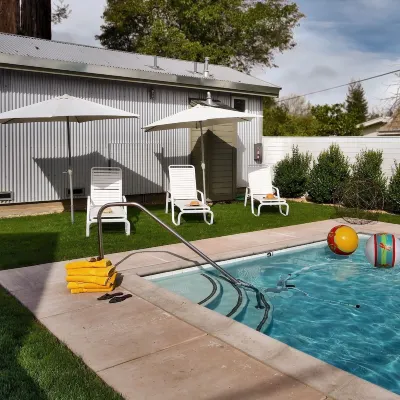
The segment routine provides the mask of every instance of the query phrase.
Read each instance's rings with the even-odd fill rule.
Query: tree
[[[315,134],[318,136],[352,136],[361,134],[360,129],[356,127],[358,123],[353,113],[347,113],[343,104],[334,104],[332,105],[323,105],[313,106],[311,109],[311,113],[314,117],[316,121],[316,129]]]
[[[243,71],[250,71],[255,64],[269,67],[274,66],[274,53],[294,48],[293,30],[303,16],[296,5],[287,0],[221,0],[217,1],[203,0],[108,0],[103,16],[104,23],[101,27],[102,33],[96,37],[105,48],[197,61],[203,61],[207,55],[212,63],[230,66]]]
[[[3,32],[47,39],[51,39],[51,24],[57,24],[68,18],[71,12],[69,5],[64,3],[64,0],[60,0],[53,4],[54,9],[52,13],[51,0],[0,0],[0,32]]]
[[[71,10],[69,4],[65,4],[63,0],[59,0],[58,4],[54,4],[54,9],[52,13],[51,20],[51,22],[55,25],[62,23],[63,20],[68,19],[72,11]]]
[[[17,33],[17,26],[19,25],[19,21],[17,19],[18,0],[0,0],[0,32],[9,33]]]
[[[263,125],[263,136],[315,136],[315,119],[311,114],[299,115],[291,115],[288,110],[288,106],[283,102],[278,103],[272,98],[264,98]],[[291,111],[295,111],[293,107]]]
[[[282,97],[279,102],[280,104],[285,106],[287,110],[288,114],[293,115],[299,116],[303,116],[310,115],[311,111],[311,103],[306,100],[304,96],[299,96],[295,94],[292,94],[285,97]]]
[[[353,114],[357,123],[361,123],[366,121],[368,114],[368,103],[366,99],[364,90],[360,82],[353,81],[349,86],[346,101],[346,109],[349,114]]]

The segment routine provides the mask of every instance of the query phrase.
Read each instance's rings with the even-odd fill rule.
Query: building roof
[[[157,57],[157,67],[155,67],[155,56],[109,50],[102,48],[14,35],[0,33],[0,67],[85,76],[91,76],[117,80],[139,81],[148,83],[188,87],[200,87],[206,89],[266,96],[278,96],[281,88],[277,86],[248,74],[240,72],[229,67],[209,64],[209,77],[203,76],[204,63],[197,63],[197,72],[195,72],[195,63],[191,61],[185,61],[161,57]]]
[[[399,111],[387,123],[378,130],[379,134],[395,134],[400,132],[400,111]]]

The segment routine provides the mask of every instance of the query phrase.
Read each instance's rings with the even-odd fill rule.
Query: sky
[[[397,0],[297,0],[298,7],[306,16],[301,22],[294,34],[297,45],[294,49],[276,55],[275,62],[279,67],[265,70],[258,68],[252,71],[253,75],[282,87],[281,95],[302,94],[327,88],[349,82],[353,79],[359,79],[395,70],[400,68],[400,42],[397,37],[400,29],[400,11]],[[94,36],[100,33],[101,18],[106,2],[105,0],[66,0],[72,10],[69,19],[53,27],[53,39],[89,45],[101,46]],[[390,105],[389,98],[393,95],[394,85],[400,78],[390,75],[363,83],[370,109],[383,109]],[[348,88],[343,88],[308,96],[307,99],[314,104],[343,102]]]

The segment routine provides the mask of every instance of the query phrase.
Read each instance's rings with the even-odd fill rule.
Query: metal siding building
[[[129,69],[116,70],[115,66],[83,73],[84,69],[99,68],[98,61],[88,60],[100,51],[102,63],[117,62],[128,58],[141,59],[143,66],[152,61],[152,57],[10,35],[0,35],[0,112],[6,111],[67,94],[139,114],[140,119],[100,121],[72,125],[72,148],[75,188],[83,189],[82,197],[88,195],[90,190],[90,169],[94,166],[119,166],[123,169],[125,195],[163,193],[167,184],[166,179],[168,164],[187,164],[190,160],[190,134],[188,129],[182,129],[148,133],[144,132],[141,127],[187,108],[191,98],[205,98],[207,89],[211,91],[213,98],[231,106],[233,96],[246,97],[248,112],[262,115],[262,95],[277,95],[279,88],[225,67],[210,66],[211,78],[180,76],[164,70],[163,61],[172,70],[179,72],[178,66],[185,71],[194,63],[176,60],[158,59],[160,72]],[[0,192],[11,191],[14,198],[6,203],[49,201],[67,199],[67,176],[63,173],[67,168],[67,149],[65,123],[27,123],[0,126]],[[237,186],[244,186],[247,174],[247,166],[253,163],[253,143],[261,142],[262,130],[262,120],[258,119],[238,124],[237,175]],[[215,79],[221,68],[229,71],[235,79],[239,76],[243,82],[228,82]],[[61,56],[73,61],[64,60],[61,68],[58,61]],[[38,46],[45,48],[43,54],[36,54]],[[82,66],[84,61],[98,64],[93,64]],[[57,66],[52,64],[58,56]],[[109,60],[105,60],[104,54],[108,54]],[[255,86],[258,81],[264,85]],[[127,76],[129,71],[135,76]],[[252,94],[251,90],[261,92]],[[45,61],[46,69],[41,63]],[[67,46],[68,51],[62,51]]]

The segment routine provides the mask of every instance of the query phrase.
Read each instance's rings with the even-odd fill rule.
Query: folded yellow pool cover
[[[116,271],[109,279],[106,285],[101,285],[94,283],[74,282],[69,282],[67,286],[68,289],[104,289],[113,290],[117,274]]]
[[[69,287],[73,284],[80,285],[93,285],[95,284],[74,283],[72,282],[68,284],[68,288],[71,290],[71,294],[88,293],[104,292],[108,292],[114,290],[117,273],[113,273],[115,274],[110,278],[109,279],[109,285],[105,286],[97,285],[98,287],[94,288],[84,287],[81,286],[76,288]]]
[[[106,285],[108,281],[111,278],[107,277],[87,276],[75,275],[77,276],[67,276],[66,279],[67,282],[71,282],[90,283],[94,283],[100,285]]]
[[[84,268],[68,269],[67,271],[67,275],[70,276],[93,276],[104,277],[108,277],[112,276],[115,270],[115,266],[109,266],[111,267],[101,268]]]
[[[65,268],[68,270],[70,269],[89,268],[105,268],[111,266],[112,266],[112,262],[110,260],[106,259],[101,259],[103,260],[95,261],[81,260],[73,262],[66,264]]]
[[[104,292],[108,292],[112,290],[112,289],[107,288],[91,289],[81,288],[77,288],[79,289],[71,289],[71,294],[88,293]]]

